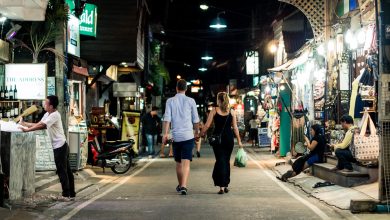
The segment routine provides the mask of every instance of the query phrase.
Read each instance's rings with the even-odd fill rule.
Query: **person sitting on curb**
[[[315,124],[311,126],[310,133],[312,137],[311,142],[305,135],[305,141],[307,146],[310,151],[310,153],[302,156],[297,159],[293,164],[292,166],[292,170],[287,171],[287,172],[280,177],[277,178],[285,182],[289,178],[293,177],[299,174],[304,170],[308,168],[314,164],[315,163],[321,163],[323,162],[324,152],[326,144],[326,141],[322,131],[321,125]]]
[[[345,172],[352,172],[353,168],[351,162],[356,162],[356,160],[353,156],[349,148],[350,145],[352,141],[354,131],[358,127],[354,126],[354,122],[352,117],[348,115],[344,115],[340,120],[342,126],[346,133],[342,142],[338,144],[334,144],[330,145],[334,150],[336,156],[338,160],[337,166],[332,169],[334,171],[341,170]]]

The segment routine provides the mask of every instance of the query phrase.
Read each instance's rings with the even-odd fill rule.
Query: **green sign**
[[[97,29],[97,6],[92,4],[87,3],[84,5],[84,9],[83,12],[80,17],[80,35],[84,35],[89,36],[96,37]],[[74,12],[75,5],[73,0],[66,0],[67,4],[69,5],[69,9],[72,15]]]

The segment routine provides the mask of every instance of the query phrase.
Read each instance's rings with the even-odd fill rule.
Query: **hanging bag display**
[[[225,127],[225,126],[230,114],[229,114],[226,119],[223,127],[222,128],[221,132],[218,134],[212,134],[208,139],[209,144],[212,146],[217,146],[221,144],[222,138],[222,133]]]
[[[364,119],[361,129],[360,133],[358,134],[354,134],[353,144],[354,146],[354,155],[356,159],[357,160],[361,162],[368,161],[377,161],[379,156],[379,136],[375,133],[377,132],[374,123],[371,118],[368,112],[365,112]],[[369,124],[370,130],[370,135],[366,136],[367,127]]]

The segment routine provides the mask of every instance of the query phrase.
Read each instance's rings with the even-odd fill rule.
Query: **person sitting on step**
[[[342,126],[346,133],[342,142],[338,144],[334,144],[330,145],[334,150],[336,156],[338,160],[337,166],[332,169],[333,171],[341,170],[345,172],[352,172],[353,168],[351,162],[356,162],[356,160],[353,156],[349,148],[350,145],[352,141],[354,131],[357,127],[354,124],[353,118],[349,115],[344,115],[340,120]]]
[[[277,178],[285,182],[289,178],[293,177],[299,174],[304,170],[311,166],[315,163],[322,163],[323,161],[324,153],[326,142],[321,126],[317,124],[311,125],[310,133],[312,137],[311,141],[305,136],[306,145],[311,152],[302,156],[295,160],[292,166],[292,170],[286,171],[288,172]]]

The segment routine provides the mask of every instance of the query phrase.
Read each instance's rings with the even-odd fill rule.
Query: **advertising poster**
[[[43,100],[46,98],[47,88],[47,64],[5,64],[5,85],[9,89],[13,89],[17,86],[17,99],[28,100]]]
[[[134,152],[138,154],[139,144],[140,117],[140,113],[138,112],[129,112],[125,111],[121,114],[123,114],[122,127],[121,139],[122,141],[132,139],[136,142],[135,143],[133,147]]]

